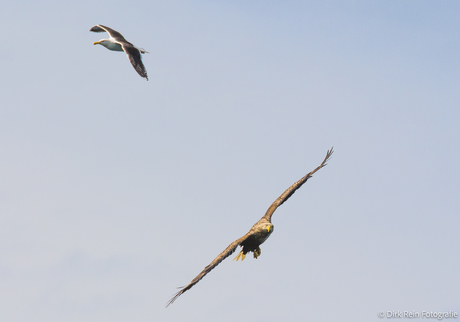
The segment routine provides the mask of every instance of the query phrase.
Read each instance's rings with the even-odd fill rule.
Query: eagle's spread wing
[[[289,187],[281,196],[276,199],[268,209],[266,213],[262,218],[265,218],[270,221],[273,214],[277,208],[290,198],[292,194],[304,184],[308,179],[312,177],[313,174],[323,167],[327,165],[326,161],[327,162],[330,158],[333,153],[333,147],[327,153],[326,157],[320,165],[312,171],[304,176],[298,181]]]
[[[94,25],[90,30],[90,31],[95,32],[107,32],[110,36],[118,41],[122,41],[127,42],[125,38],[118,32],[108,27],[101,25]]]
[[[166,307],[173,303],[178,297],[191,288],[196,284],[207,274],[212,270],[226,258],[235,252],[236,248],[243,242],[245,241],[250,234],[249,231],[247,234],[231,243],[225,250],[221,253],[207,266],[203,270],[186,286],[181,288],[181,290],[177,292],[167,304]]]

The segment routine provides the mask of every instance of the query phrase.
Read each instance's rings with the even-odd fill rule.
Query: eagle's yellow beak
[[[271,226],[268,226],[267,229],[268,232],[270,232]]]

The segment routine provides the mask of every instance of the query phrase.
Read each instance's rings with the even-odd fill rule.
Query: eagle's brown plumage
[[[226,258],[235,252],[236,248],[239,246],[243,247],[241,251],[234,260],[243,260],[248,252],[253,252],[254,257],[257,258],[260,254],[260,250],[259,246],[268,238],[273,231],[274,227],[271,222],[271,218],[276,209],[292,196],[292,194],[304,184],[313,174],[326,165],[333,152],[333,148],[327,152],[326,157],[320,165],[312,171],[307,174],[288,188],[283,194],[274,201],[265,214],[256,224],[254,224],[248,233],[233,242],[222,252],[207,266],[187,285],[175,294],[167,304],[166,307],[173,303],[177,298],[196,284],[207,274]]]

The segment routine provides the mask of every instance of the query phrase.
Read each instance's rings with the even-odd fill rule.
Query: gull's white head
[[[123,51],[123,49],[121,45],[111,39],[101,39],[101,40],[94,42],[93,45],[95,45],[99,44],[105,47],[110,50],[115,51]]]

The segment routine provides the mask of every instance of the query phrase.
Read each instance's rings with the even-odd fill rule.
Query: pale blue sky
[[[3,31],[0,58],[0,278],[0,321],[281,321],[379,321],[378,311],[460,311],[459,169],[460,69],[460,3],[453,1],[95,1],[7,1],[0,2],[0,26]],[[273,215],[275,231],[263,245],[260,259],[247,258],[243,263],[226,260],[166,310],[164,306],[179,286],[187,284],[231,242],[243,235],[288,186],[316,167],[332,145],[336,151],[330,162]],[[105,35],[88,32],[94,24],[104,24],[122,33],[130,42],[151,52],[142,57],[151,81],[145,81],[134,70],[124,54],[91,45]]]

